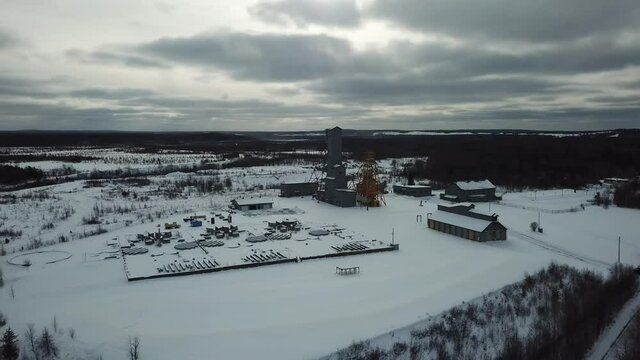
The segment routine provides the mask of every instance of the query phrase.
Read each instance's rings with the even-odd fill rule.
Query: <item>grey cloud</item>
[[[323,80],[308,86],[311,90],[321,93],[330,100],[337,101],[355,102],[365,104],[379,104],[394,105],[444,104],[491,101],[501,101],[514,97],[559,91],[557,88],[558,84],[543,80],[528,78],[481,78],[475,79],[465,78],[443,79],[430,78],[420,73],[412,73],[401,76],[385,77],[370,76],[366,77],[348,77]]]
[[[22,42],[18,36],[17,36],[7,29],[0,27],[0,49],[5,49],[17,46],[21,44]]]
[[[491,74],[539,74],[548,75],[585,73],[620,69],[630,66],[640,66],[640,44],[619,44],[606,37],[596,37],[577,41],[566,44],[551,45],[543,48],[516,53],[496,50],[474,45],[449,46],[436,44],[418,45],[405,44],[396,47],[395,51],[401,53],[415,64],[421,64],[435,74],[444,77],[476,76]]]
[[[157,60],[135,54],[127,53],[127,54],[111,51],[97,50],[99,51],[88,52],[76,49],[74,49],[65,51],[68,58],[84,63],[93,64],[122,64],[130,67],[141,68],[170,68],[167,64]]]
[[[47,88],[53,84],[53,80],[35,79],[23,77],[7,76],[0,75],[0,96],[26,97],[35,98],[41,98],[52,97],[53,91]]]
[[[124,88],[88,88],[84,89],[74,90],[68,93],[69,96],[81,98],[104,99],[110,99],[114,100],[153,95],[153,91],[146,89]]]
[[[340,27],[354,27],[360,25],[360,12],[354,0],[335,0],[331,1],[315,0],[282,0],[278,1],[261,2],[247,9],[251,15],[265,22],[271,23],[282,24],[292,23],[299,27],[304,27],[310,24],[315,24]]]
[[[274,94],[286,96],[290,96],[297,95],[301,93],[301,90],[297,88],[293,87],[281,87],[277,88],[274,88],[269,90],[269,92]]]
[[[0,93],[0,128],[15,129],[29,128],[52,129],[155,129],[162,128],[187,130],[195,127],[214,129],[219,125],[231,129],[235,125],[252,129],[255,121],[265,128],[271,123],[285,120],[327,122],[334,118],[351,119],[359,118],[369,111],[355,107],[342,107],[318,105],[289,105],[277,102],[252,99],[240,100],[225,100],[195,97],[164,96],[147,89],[115,88],[87,88],[68,91],[54,91],[49,88],[50,82],[30,79],[0,78]],[[68,101],[68,98],[83,98],[89,101],[81,107]],[[35,88],[42,88],[42,92],[34,92]],[[24,97],[16,101],[15,96]]]
[[[449,0],[378,0],[369,8],[369,13],[373,16],[390,20],[397,24],[421,31],[441,33],[467,39],[472,38],[487,38],[509,40],[542,42],[574,39],[591,36],[597,33],[614,33],[625,30],[636,30],[640,24],[640,7],[637,0],[622,0],[610,2],[598,0],[542,0],[530,1],[488,0],[484,1],[468,0],[453,1]]]
[[[434,129],[525,129],[548,130],[602,130],[620,128],[637,128],[640,115],[640,106],[610,109],[606,108],[562,108],[543,110],[516,107],[499,109],[466,110],[452,108],[444,111],[413,115],[403,115],[391,117],[373,117],[368,119],[368,124],[372,128]]]
[[[254,35],[239,33],[220,33],[178,38],[164,38],[137,46],[135,50],[146,56],[152,56],[162,61],[170,61],[181,64],[203,67],[209,69],[220,69],[228,72],[236,79],[281,82],[293,82],[320,78],[342,72],[358,72],[379,71],[390,66],[375,56],[367,57],[357,55],[346,40],[322,35],[291,35],[269,34]]]

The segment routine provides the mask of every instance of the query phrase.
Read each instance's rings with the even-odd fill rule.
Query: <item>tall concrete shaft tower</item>
[[[316,195],[317,199],[325,202],[344,207],[350,207],[355,206],[356,200],[355,191],[347,189],[347,184],[346,169],[342,162],[342,130],[339,126],[326,130],[327,155],[326,162],[326,177],[321,180],[319,188]]]
[[[335,127],[331,129],[326,129],[327,155],[327,164],[328,168],[332,168],[336,165],[342,165],[342,129],[339,127]]]

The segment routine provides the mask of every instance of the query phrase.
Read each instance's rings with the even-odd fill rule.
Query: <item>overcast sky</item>
[[[553,130],[593,130],[625,127],[640,128],[640,0],[301,0],[138,0],[0,0],[0,129],[169,130],[313,130],[335,125],[357,129],[485,129],[512,128]]]

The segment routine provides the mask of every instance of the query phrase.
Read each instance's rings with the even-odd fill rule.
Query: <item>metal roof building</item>
[[[507,228],[497,220],[498,215],[494,214],[490,215],[472,211],[474,204],[459,204],[451,206],[439,205],[438,210],[428,218],[428,228],[443,232],[467,239],[477,241],[483,241],[506,240],[507,236]]]

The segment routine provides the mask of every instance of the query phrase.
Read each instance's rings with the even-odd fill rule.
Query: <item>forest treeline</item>
[[[490,179],[497,185],[515,189],[528,188],[580,187],[606,177],[634,177],[640,175],[640,130],[617,130],[616,134],[596,134],[560,137],[532,135],[497,135],[397,136],[343,136],[343,149],[351,158],[362,159],[367,152],[374,152],[376,158],[428,157],[428,161],[418,162],[404,170],[404,175],[446,183],[462,180]],[[7,146],[101,146],[115,146],[134,147],[137,152],[157,153],[161,150],[174,150],[203,151],[224,153],[260,152],[266,155],[279,152],[278,156],[270,159],[265,156],[237,160],[228,166],[272,165],[297,159],[316,161],[298,150],[325,150],[324,136],[315,136],[303,141],[279,141],[254,138],[249,136],[226,133],[99,133],[0,132],[0,144]],[[283,152],[292,152],[286,158],[282,157]]]
[[[637,277],[629,267],[620,267],[607,277],[585,270],[579,270],[565,265],[551,264],[546,268],[498,291],[483,296],[477,300],[457,306],[431,319],[424,325],[414,327],[408,335],[392,336],[395,342],[387,346],[386,341],[382,341],[383,347],[378,347],[369,341],[360,341],[329,356],[329,360],[351,360],[434,359],[447,360],[451,359],[550,360],[582,360],[599,336],[626,301],[634,295],[638,288]]]
[[[28,167],[22,168],[18,167],[9,165],[4,165],[0,164],[0,184],[18,184],[31,181],[38,181],[43,179],[46,175],[40,170],[32,167]]]
[[[401,142],[390,144],[380,144],[380,151],[375,154],[380,157],[402,153],[403,146],[416,151],[415,155],[428,156],[428,161],[418,161],[404,170],[405,176],[430,179],[442,183],[466,180],[490,179],[494,184],[514,189],[531,188],[552,188],[556,187],[575,188],[594,183],[605,177],[634,177],[640,174],[640,136],[635,135],[624,137],[613,138],[598,136],[557,138],[534,136],[478,136],[456,137],[452,136],[424,139],[424,149],[417,151],[414,144],[409,141],[404,146]]]
[[[615,205],[621,207],[636,208],[640,208],[640,180],[636,179],[627,183],[624,183],[617,186],[614,192],[614,198],[613,200]]]

